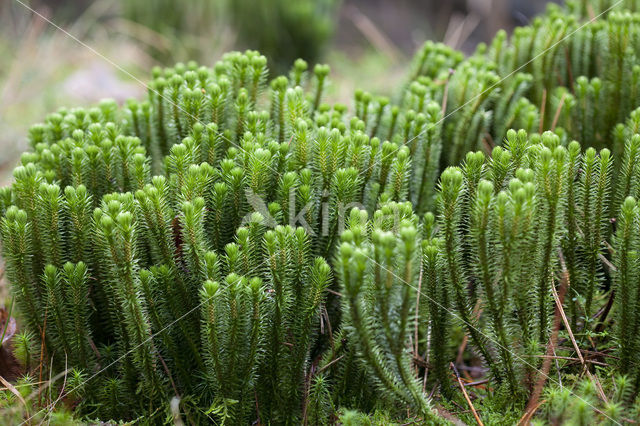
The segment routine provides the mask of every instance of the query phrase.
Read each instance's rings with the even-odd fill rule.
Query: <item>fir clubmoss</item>
[[[15,338],[15,352],[30,374],[20,382],[32,390],[36,366],[49,374],[70,370],[62,394],[84,419],[157,421],[180,417],[192,422],[291,424],[372,423],[407,417],[429,423],[443,422],[449,409],[468,422],[474,418],[456,408],[467,403],[449,366],[474,362],[486,387],[468,384],[485,421],[518,421],[526,403],[539,403],[538,375],[548,383],[543,404],[530,414],[541,421],[583,424],[596,421],[615,423],[638,415],[640,303],[638,252],[640,130],[637,1],[599,2],[596,8],[574,0],[563,9],[556,5],[508,38],[503,31],[468,58],[444,45],[427,42],[415,56],[406,82],[391,99],[356,90],[352,107],[324,103],[329,67],[296,60],[288,76],[269,76],[266,59],[255,51],[227,53],[212,69],[192,63],[154,69],[147,97],[118,106],[111,100],[89,109],[62,109],[29,130],[30,151],[22,155],[11,187],[0,190],[0,234],[8,279],[26,331]],[[16,395],[4,390],[3,410]],[[563,307],[555,294],[566,289]],[[25,415],[42,420],[42,410]]]

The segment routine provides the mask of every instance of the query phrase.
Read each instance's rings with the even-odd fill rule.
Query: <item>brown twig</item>
[[[254,390],[254,396],[257,419],[255,423],[257,426],[262,425],[260,418],[261,419],[259,404],[257,396],[257,392],[258,391]]]
[[[542,400],[532,407],[527,409],[521,418],[519,419],[518,424],[519,426],[523,426],[528,424],[530,419],[540,406],[546,402],[546,400]]]
[[[428,399],[431,400],[437,389],[440,384],[437,380],[436,382],[432,388],[428,396]]]
[[[332,327],[331,322],[326,307],[323,303],[322,307],[322,311],[321,316],[325,318],[329,335],[329,340],[332,350],[333,350],[335,346],[334,343],[334,339],[332,331]]]
[[[418,341],[419,307],[420,298],[423,275],[422,267],[420,270],[418,284],[416,300],[415,316],[414,321],[414,354],[417,355],[419,354]],[[417,370],[417,365],[416,368]]]
[[[337,358],[331,361],[319,369],[315,374],[319,374],[328,368],[332,365],[340,360],[345,356],[343,355],[342,355]]]
[[[421,355],[417,354],[414,354],[412,357],[413,363],[418,366],[421,367],[428,368],[429,366],[428,361],[424,359]]]
[[[92,338],[89,338],[88,341],[91,348],[98,361],[101,359],[101,355]]]
[[[468,338],[466,332],[461,343],[458,349],[458,353],[456,359],[456,365],[459,365],[463,363],[463,355],[465,350],[468,343]],[[472,312],[473,317],[477,320],[480,316],[482,312],[480,308],[480,300],[479,298]]]
[[[428,369],[425,369],[425,374],[423,375],[422,386],[422,391],[423,393],[426,392],[427,377]]]
[[[426,390],[426,386],[428,375],[429,370],[428,365],[430,360],[431,346],[431,331],[432,333],[431,327],[428,327],[427,332],[427,340],[426,345],[427,345],[424,357],[424,360],[427,365],[427,366],[424,371],[422,388],[424,393]]]
[[[544,121],[546,105],[547,94],[546,89],[543,89],[542,96],[540,112],[540,114],[539,133],[541,134],[543,133],[544,125]]]
[[[303,426],[308,426],[308,414],[309,396],[310,390],[311,378],[314,373],[315,366],[312,366],[310,371],[305,375],[304,384],[303,394],[302,411],[302,422]]]
[[[551,128],[549,130],[554,131],[558,121],[560,113],[564,104],[566,95],[566,91],[565,93],[563,93],[555,113],[554,116]]]
[[[441,112],[444,117],[446,115],[446,111],[448,99],[448,88],[451,75],[454,73],[454,70],[450,68],[447,77],[445,81],[445,85],[443,95],[442,107]]]
[[[589,16],[589,20],[592,21],[596,19],[596,17],[595,13],[591,4],[587,2],[587,6],[586,4],[588,14]]]
[[[574,348],[582,365],[584,370],[589,378],[596,386],[600,395],[600,398],[607,403],[607,399],[599,381],[592,375],[588,368],[584,358],[577,343],[569,322],[562,306],[562,302],[554,286],[552,284],[551,289],[556,305]],[[569,284],[569,276],[562,252],[560,249],[559,256],[564,278],[565,276],[567,284]]]
[[[557,360],[561,360],[578,361],[582,363],[591,363],[597,365],[606,366],[610,365],[608,364],[603,362],[591,360],[589,359],[583,359],[582,362],[579,358],[573,357],[564,356],[552,355],[534,355],[534,357],[539,358],[549,358]]]
[[[604,240],[603,239],[602,243],[605,247],[609,253],[609,254],[613,255],[615,252],[614,248],[611,245],[608,241]],[[611,222],[612,220],[614,224],[615,222],[615,218],[611,218]],[[616,270],[615,268],[614,266],[614,270]]]
[[[557,357],[554,361],[558,378],[558,382],[560,386],[561,389],[562,387],[562,377],[560,368],[559,363]],[[556,353],[555,347],[553,351],[553,356],[554,356],[558,355]]]
[[[467,387],[472,387],[479,386],[484,384],[489,383],[489,379],[485,379],[481,380],[472,382],[464,383],[464,386]]]
[[[158,356],[169,379],[171,385],[174,391],[176,397],[180,398],[180,394],[179,393],[176,385],[172,377],[172,375],[169,369],[162,356],[158,355]]]
[[[599,258],[602,262],[609,270],[611,272],[617,272],[617,269],[601,252],[598,256]]]
[[[343,297],[343,295],[341,293],[331,289],[326,289],[327,292],[331,294],[335,295],[339,297]]]
[[[494,143],[493,139],[489,133],[485,133],[483,137],[482,142],[486,152],[490,154],[495,146],[495,141]]]
[[[519,425],[524,425],[537,409],[540,405],[539,401],[542,391],[547,380],[551,365],[553,355],[558,339],[559,332],[561,324],[561,313],[559,307],[561,307],[570,282],[568,271],[564,267],[560,283],[560,293],[555,292],[555,287],[552,282],[553,293],[558,296],[560,303],[556,305],[554,315],[552,332],[547,345],[546,353],[547,357],[544,359],[542,367],[539,372],[539,376],[525,410],[525,414],[520,420]]]
[[[463,337],[462,341],[458,349],[458,353],[456,359],[456,364],[462,364],[463,359],[463,355],[466,348],[468,342],[468,338],[466,334]]]
[[[569,81],[567,87],[569,87],[573,94],[574,90],[574,81],[572,69],[572,65],[569,53],[569,48],[565,44],[564,48],[567,67]],[[563,99],[564,97],[564,92],[563,94]]]
[[[462,391],[466,401],[473,414],[476,421],[479,426],[484,426],[484,425],[477,413],[471,401],[463,383],[461,379],[458,371],[453,362],[451,362],[450,367],[454,372],[456,376],[459,386]]]
[[[65,353],[65,371],[63,383],[60,391],[58,395],[58,396],[54,402],[50,404],[49,409],[50,411],[54,411],[53,410],[63,397],[64,396],[66,396],[65,389],[67,381],[67,376],[66,372],[68,371],[68,357],[66,351]],[[43,421],[41,424],[44,423],[44,418]]]
[[[612,289],[610,293],[609,298],[605,307],[594,316],[594,319],[600,317],[600,319],[594,330],[597,334],[604,330],[606,319],[609,313],[612,308],[615,297],[615,289]]]
[[[56,408],[55,407],[52,403],[51,396],[52,387],[50,386],[49,386],[44,398],[45,398],[45,403],[47,410],[51,410]],[[49,383],[53,383],[52,377],[53,371],[53,367],[54,357],[53,354],[50,358],[50,365],[48,370],[49,372]],[[40,400],[41,402],[42,398],[40,395]],[[46,416],[42,419],[45,420]],[[39,426],[43,423],[41,422],[39,425]],[[66,373],[65,375],[65,380],[66,378]]]
[[[581,349],[582,354],[598,357],[603,357],[610,358],[618,360],[620,358],[618,357],[610,354],[603,351],[594,351],[585,349]],[[572,350],[575,348],[571,348],[558,345],[556,349],[563,350]]]
[[[41,383],[42,379],[43,365],[44,357],[46,349],[45,340],[46,333],[47,317],[48,308],[49,307],[45,308],[44,317],[44,322],[43,326],[41,330],[41,345],[40,352],[39,373],[39,377],[38,379]]]

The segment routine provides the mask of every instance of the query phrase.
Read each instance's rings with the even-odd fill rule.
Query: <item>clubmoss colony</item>
[[[555,7],[508,39],[503,32],[469,58],[440,44],[427,43],[414,59],[409,78],[393,100],[357,91],[353,116],[344,105],[322,103],[329,67],[296,62],[289,75],[268,79],[266,60],[256,52],[227,54],[212,70],[192,64],[154,71],[147,99],[120,107],[107,100],[94,109],[61,110],[30,130],[31,148],[14,172],[15,184],[0,191],[1,232],[8,277],[26,330],[16,338],[16,352],[30,374],[20,382],[28,388],[38,374],[70,370],[60,400],[86,418],[200,422],[308,424],[364,422],[370,412],[380,423],[408,416],[430,423],[445,423],[452,415],[473,422],[450,366],[464,336],[470,343],[457,364],[475,363],[488,384],[468,389],[484,423],[517,422],[525,412],[539,422],[617,423],[640,416],[640,267],[637,252],[640,248],[640,112],[638,108],[640,36],[639,4],[629,1],[608,12],[613,2],[573,2],[564,9]],[[41,419],[57,400],[46,399],[26,416]],[[14,395],[4,390],[4,411],[11,412]],[[586,26],[590,14],[605,12]]]

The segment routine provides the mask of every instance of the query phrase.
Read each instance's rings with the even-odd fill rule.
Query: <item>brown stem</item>
[[[473,414],[476,421],[479,426],[484,426],[483,422],[478,415],[471,401],[463,383],[461,379],[458,371],[453,362],[451,362],[450,367],[454,372],[456,376],[459,386],[462,391],[466,401]]]

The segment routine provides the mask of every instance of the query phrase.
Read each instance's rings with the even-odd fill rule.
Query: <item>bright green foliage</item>
[[[507,81],[516,78],[517,74],[511,76],[512,71],[516,70],[530,74],[534,83],[527,98],[541,110],[541,128],[552,129],[557,125],[564,127],[572,136],[599,149],[611,143],[610,129],[624,118],[635,107],[634,102],[638,88],[638,77],[640,70],[634,62],[640,46],[636,35],[638,15],[629,13],[638,11],[636,2],[589,2],[567,2],[570,13],[553,4],[545,15],[534,20],[532,25],[516,29],[508,45],[504,32],[498,35],[488,49],[488,56],[496,63],[498,75],[508,77]],[[590,16],[602,17],[593,24],[584,25]],[[608,107],[604,108],[599,107],[605,99]]]
[[[218,282],[207,280],[201,290],[202,308],[202,334],[204,353],[208,370],[208,382],[221,404],[227,408],[226,415],[230,420],[237,421],[246,417],[253,401],[252,396],[255,390],[255,379],[258,351],[263,335],[262,326],[265,295],[260,278],[254,278],[250,282],[245,278],[232,273],[225,280],[225,286],[221,287]]]
[[[637,2],[595,2],[573,1],[564,9],[552,4],[544,15],[534,19],[530,26],[516,28],[511,38],[501,31],[488,46],[480,45],[472,56],[465,59],[457,52],[443,45],[427,42],[414,58],[408,80],[399,96],[399,102],[382,115],[383,129],[390,129],[388,139],[392,140],[393,131],[406,120],[412,121],[421,114],[432,100],[440,103],[443,120],[436,125],[446,142],[441,159],[437,157],[442,172],[447,165],[456,165],[464,160],[466,152],[489,148],[502,142],[509,128],[523,129],[528,132],[553,130],[597,149],[613,146],[615,138],[612,131],[616,124],[622,122],[637,105],[640,71],[636,59],[640,51]],[[371,99],[369,110],[375,112],[382,104]],[[592,15],[600,18],[591,23],[587,21]],[[417,155],[413,161],[423,161],[422,157]],[[423,206],[411,200],[418,209]],[[387,134],[373,133],[381,138]]]
[[[10,424],[19,424],[29,417],[33,421],[56,425],[69,425],[78,424],[73,411],[69,408],[62,405],[58,406],[55,411],[48,411],[40,410],[39,405],[40,401],[36,396],[39,387],[45,395],[51,395],[55,398],[59,389],[59,383],[52,384],[48,382],[44,385],[39,384],[37,376],[25,375],[12,382],[16,395],[12,390],[3,388],[0,392],[0,408],[3,414],[3,422]],[[66,388],[69,401],[75,402],[81,392],[82,385],[86,379],[78,370],[71,370],[68,374]]]
[[[25,154],[15,173],[16,183],[3,196],[3,242],[16,297],[38,341],[44,335],[44,346],[58,368],[69,362],[88,373],[100,371],[85,389],[86,412],[128,419],[162,403],[171,392],[186,396],[181,409],[196,417],[193,406],[211,406],[208,415],[235,422],[258,416],[265,421],[296,423],[306,414],[310,403],[306,398],[311,351],[326,338],[318,335],[319,313],[333,276],[327,263],[315,254],[331,257],[346,212],[354,205],[376,205],[378,199],[406,199],[411,162],[408,149],[367,136],[365,123],[357,119],[345,124],[345,109],[337,105],[333,110],[320,102],[328,67],[315,67],[315,86],[308,94],[282,77],[276,79],[265,97],[265,59],[253,52],[229,55],[212,70],[191,65],[155,72],[148,102],[128,102],[122,111],[106,101],[97,109],[65,111],[49,116],[45,124],[33,126],[30,135],[34,152]],[[303,84],[306,64],[297,61],[290,78]],[[254,109],[266,99],[272,99],[271,112]],[[129,392],[140,397],[125,398]]]
[[[269,287],[273,292],[274,300],[268,316],[265,319],[269,327],[267,346],[268,350],[258,386],[259,392],[270,396],[261,407],[267,417],[283,423],[294,423],[299,420],[301,410],[302,386],[306,379],[309,346],[313,343],[317,324],[319,307],[324,301],[326,289],[330,283],[331,271],[327,263],[320,257],[311,262],[308,237],[302,228],[278,227],[273,231],[268,231],[264,237],[266,253],[267,276]]]
[[[638,246],[638,227],[640,223],[639,213],[636,201],[633,197],[627,197],[623,203],[620,212],[617,232],[615,236],[615,264],[617,269],[615,276],[616,306],[617,316],[616,320],[618,344],[619,365],[636,378],[636,387],[640,382],[640,366],[637,360],[637,354],[640,349],[640,341],[637,336],[640,329],[640,315],[638,315],[638,307],[640,303],[640,287],[638,283],[638,258],[637,254]]]
[[[605,238],[611,189],[610,178],[613,161],[608,150],[604,148],[598,155],[592,147],[581,153],[578,142],[573,142],[566,148],[560,145],[558,137],[549,133],[527,139],[526,134],[509,131],[507,139],[508,150],[494,149],[493,157],[477,166],[476,154],[470,154],[461,170],[456,168],[447,169],[441,176],[440,197],[441,230],[444,246],[442,255],[447,260],[442,268],[453,294],[457,315],[467,327],[472,341],[499,380],[506,380],[513,392],[520,392],[522,386],[531,386],[531,377],[517,377],[536,365],[529,358],[546,343],[551,325],[552,307],[551,286],[558,287],[557,277],[567,272],[570,285],[567,302],[574,330],[590,330],[594,298],[603,288],[603,270],[600,259]],[[512,164],[519,164],[522,168],[501,172],[498,154],[510,156]],[[471,308],[480,302],[487,320],[476,321],[471,315]],[[479,183],[474,174],[471,169],[481,169]]]
[[[347,357],[352,350],[361,366],[345,364],[331,368],[336,380],[342,380],[345,370],[363,368],[370,373],[366,380],[377,386],[388,403],[404,403],[420,409],[422,391],[414,394],[417,379],[422,376],[419,369],[406,369],[405,352],[414,350],[410,337],[430,334],[430,364],[445,396],[450,395],[449,352],[447,338],[451,333],[451,323],[458,323],[465,329],[470,341],[491,372],[496,385],[507,390],[512,402],[523,401],[532,390],[541,364],[539,360],[549,339],[554,309],[551,287],[569,286],[565,304],[574,333],[587,334],[592,328],[593,302],[604,289],[606,271],[600,266],[607,226],[605,218],[611,192],[610,174],[614,161],[606,148],[598,154],[592,147],[583,152],[576,141],[564,148],[558,136],[550,132],[529,137],[523,132],[508,131],[506,148],[495,148],[492,157],[470,152],[462,168],[448,168],[442,174],[438,191],[440,221],[436,229],[434,216],[428,213],[420,225],[409,204],[386,204],[368,221],[365,212],[352,211],[348,229],[344,233],[335,266],[343,288],[343,334],[353,348],[341,348],[330,355]],[[638,210],[633,199],[626,199],[614,244],[616,253],[626,253],[615,261],[618,292],[615,299],[622,317],[616,336],[620,343],[621,365],[636,365],[631,356],[637,351],[637,319],[633,309],[638,294],[635,276],[635,235],[630,232],[638,222]],[[364,396],[346,388],[356,401]],[[422,272],[414,270],[421,256]],[[398,355],[393,349],[400,346],[405,350]],[[418,338],[419,355],[424,347]],[[397,338],[405,339],[404,345],[398,343]],[[630,383],[640,383],[634,376]]]
[[[571,2],[566,10],[555,7],[508,39],[503,32],[469,58],[440,44],[428,43],[416,54],[407,82],[392,100],[356,90],[352,115],[346,105],[323,103],[329,68],[296,60],[288,76],[269,76],[265,58],[254,51],[227,54],[211,69],[191,63],[154,71],[147,98],[119,107],[109,100],[92,109],[61,110],[30,130],[31,148],[14,172],[15,183],[0,191],[0,233],[13,295],[28,331],[16,337],[16,353],[24,364],[51,374],[71,367],[73,386],[62,391],[86,418],[157,421],[182,418],[191,422],[290,424],[372,423],[407,417],[433,423],[443,421],[441,409],[458,411],[465,402],[449,367],[473,364],[487,382],[485,388],[468,387],[486,422],[517,420],[541,377],[549,383],[546,402],[536,413],[542,420],[581,424],[637,416],[640,369],[637,362],[640,326],[639,249],[640,115],[637,102],[638,17],[618,7],[581,29],[591,11],[583,3]],[[568,331],[555,299],[562,296]],[[601,1],[593,13],[604,11],[614,3]],[[587,369],[603,381],[583,379]],[[567,384],[556,390],[555,375]],[[469,413],[461,413],[463,421],[475,421]],[[456,360],[453,348],[465,348]],[[635,12],[637,2],[623,3]]]
[[[442,241],[436,238],[430,238],[429,228],[433,226],[434,218],[432,214],[426,214],[424,222],[425,237],[422,244],[422,259],[424,295],[419,300],[421,304],[417,306],[420,312],[427,313],[431,323],[430,329],[431,335],[431,349],[433,369],[439,382],[443,384],[448,383],[448,363],[450,356],[447,350],[450,333],[450,327],[451,317],[449,308],[450,304],[450,295],[441,272],[443,259],[441,247]],[[441,392],[446,398],[451,396],[450,388],[446,386],[441,386]]]
[[[410,314],[415,304],[415,293],[421,264],[419,253],[417,217],[412,214],[410,204],[389,204],[376,212],[373,218],[369,235],[366,213],[352,210],[349,229],[343,233],[336,266],[344,290],[343,311],[343,325],[352,345],[356,347],[361,359],[374,374],[371,379],[390,401],[400,401],[410,405],[419,413],[429,419],[434,417],[411,367],[411,362],[406,349],[411,331],[412,318]]]
[[[602,387],[606,401],[599,400],[598,391],[594,383],[585,379],[576,382],[570,386],[563,387],[555,386],[549,387],[546,391],[545,398],[548,400],[542,418],[550,423],[558,423],[574,425],[599,424],[610,425],[623,424],[637,418],[637,404],[629,404],[629,398],[633,391],[628,376],[617,375],[603,382]]]
[[[102,369],[100,377],[88,384],[83,394],[87,404],[103,403],[106,411],[98,411],[99,415],[111,416],[113,393],[99,391],[114,385],[114,391],[140,393],[139,400],[121,400],[119,416],[135,413],[147,404],[155,404],[166,396],[169,384],[187,393],[204,386],[203,403],[211,404],[211,413],[234,423],[245,421],[254,411],[254,392],[259,391],[260,416],[280,422],[294,422],[301,414],[302,391],[308,368],[309,351],[314,342],[319,310],[331,279],[331,270],[324,260],[312,257],[309,239],[303,228],[279,227],[266,232],[260,214],[254,213],[247,225],[238,229],[234,242],[228,243],[222,256],[208,250],[203,231],[204,199],[182,202],[182,211],[178,214],[180,247],[174,246],[171,225],[154,229],[157,235],[168,234],[173,251],[168,259],[163,259],[161,250],[154,254],[142,251],[154,234],[139,222],[144,218],[142,203],[146,192],[152,198],[164,179],[158,178],[135,198],[129,193],[108,195],[94,212],[95,233],[91,241],[95,254],[88,265],[67,263],[60,269],[52,264],[46,266],[42,277],[41,302],[47,315],[45,343],[57,365],[73,364],[90,373],[98,366]],[[11,208],[4,222],[6,229],[19,228],[23,211]],[[89,315],[89,270],[96,282],[92,288],[93,303],[103,303],[101,315]],[[18,297],[28,310],[31,306],[27,297]],[[153,256],[158,256],[156,263],[148,263]],[[290,394],[282,392],[281,387],[290,389]],[[36,331],[44,325],[34,324]],[[217,408],[224,406],[224,415]]]

